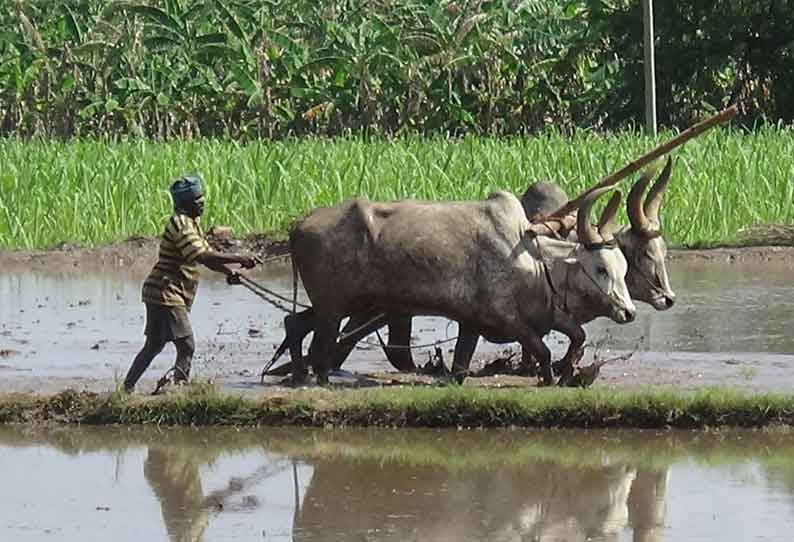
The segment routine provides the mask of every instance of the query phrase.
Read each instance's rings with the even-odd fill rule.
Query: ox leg
[[[396,369],[402,372],[416,372],[416,366],[412,358],[412,353],[410,347],[412,324],[412,317],[409,315],[390,315],[389,322],[389,331],[388,346],[385,351],[388,360]]]
[[[314,329],[315,321],[314,311],[311,308],[297,313],[287,315],[284,319],[285,332],[286,336],[279,348],[278,355],[282,352],[285,347],[289,348],[292,367],[292,380],[293,384],[304,384],[308,373],[306,365],[306,361],[303,355],[302,347],[304,338]]]
[[[475,350],[480,335],[472,328],[464,324],[460,324],[459,333],[455,348],[452,368],[453,378],[461,385],[468,374],[471,359]]]
[[[541,384],[549,386],[554,384],[554,380],[551,367],[551,353],[547,346],[543,343],[542,338],[532,331],[528,331],[521,339],[522,353],[522,357],[526,353],[534,357],[540,365]]]
[[[526,376],[533,377],[537,376],[538,372],[537,362],[532,354],[526,349],[522,348],[522,359],[521,363],[522,367],[526,372]]]
[[[328,385],[328,374],[332,366],[333,358],[335,352],[336,340],[338,335],[341,316],[335,315],[325,315],[321,316],[317,314],[314,334],[309,349],[309,361],[317,377],[318,384],[323,385]]]
[[[357,342],[379,328],[386,324],[385,315],[373,320],[379,313],[375,311],[371,312],[364,312],[351,315],[347,323],[342,330],[342,336],[346,336],[343,340],[339,340],[336,344],[332,358],[331,367],[335,369],[339,369],[355,346]]]
[[[586,337],[584,329],[577,323],[568,317],[558,319],[554,324],[552,328],[566,335],[570,341],[569,346],[564,357],[555,364],[555,368],[560,377],[558,383],[559,386],[566,386],[573,377],[575,364],[581,359],[584,353],[583,347]]]

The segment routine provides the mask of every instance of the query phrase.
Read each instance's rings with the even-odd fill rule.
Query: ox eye
[[[597,266],[596,272],[601,276],[607,276],[608,274],[606,267],[600,266],[598,268]]]

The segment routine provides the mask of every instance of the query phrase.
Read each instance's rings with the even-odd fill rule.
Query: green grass
[[[242,426],[268,425],[335,426],[438,427],[565,427],[696,428],[729,426],[758,427],[773,425],[794,425],[794,395],[768,394],[751,395],[724,389],[705,389],[694,393],[651,390],[632,391],[545,389],[521,390],[486,390],[455,386],[442,388],[386,388],[363,390],[301,390],[259,400],[248,399],[220,392],[210,385],[195,385],[183,391],[156,398],[124,395],[119,393],[99,394],[69,390],[47,398],[18,394],[0,397],[0,423],[35,422],[55,422],[73,424],[237,425]]]
[[[235,142],[205,140],[156,143],[139,140],[115,143],[1,140],[0,149],[0,248],[45,248],[61,242],[95,245],[121,240],[134,235],[158,235],[171,208],[167,188],[172,178],[185,172],[198,172],[204,177],[209,199],[204,224],[232,225],[238,235],[257,232],[284,234],[291,220],[314,207],[332,204],[357,194],[380,200],[410,197],[445,200],[482,198],[495,189],[506,189],[520,194],[530,182],[541,179],[555,181],[574,194],[672,136],[668,132],[653,140],[634,133],[607,135],[582,132],[570,138],[552,133],[536,138],[397,139],[366,142],[360,139],[305,139],[283,142],[257,142],[244,145]],[[740,227],[758,223],[788,223],[794,221],[794,138],[791,130],[766,128],[750,134],[726,129],[713,130],[674,152],[677,161],[663,211],[665,236],[672,246],[701,246],[733,242]]]

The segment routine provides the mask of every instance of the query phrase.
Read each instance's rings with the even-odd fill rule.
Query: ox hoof
[[[295,372],[293,371],[291,375],[280,382],[283,386],[284,385],[292,387],[296,387],[305,386],[308,382],[308,373],[299,371]]]
[[[536,364],[532,363],[530,364],[521,364],[518,368],[517,373],[519,376],[532,377],[538,377],[538,368]]]

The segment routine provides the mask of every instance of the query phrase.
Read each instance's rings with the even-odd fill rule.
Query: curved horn
[[[642,197],[656,170],[648,168],[643,173],[638,181],[632,187],[627,198],[627,214],[631,225],[634,231],[638,233],[649,232],[652,230],[651,225],[644,211],[642,204]]]
[[[610,199],[608,203],[602,212],[601,216],[598,223],[598,231],[605,242],[610,241],[614,238],[614,234],[618,227],[618,225],[615,219],[621,201],[622,195],[620,191],[616,190]]]
[[[668,184],[671,172],[673,162],[672,157],[668,156],[665,166],[661,174],[649,191],[643,206],[644,213],[648,220],[652,222],[655,229],[659,229],[660,225],[659,210],[661,205],[663,194]]]
[[[593,204],[599,196],[612,189],[612,187],[604,187],[590,193],[582,202],[579,209],[577,219],[577,233],[579,242],[585,245],[598,244],[604,242],[600,235],[590,223],[589,218],[590,211]]]

